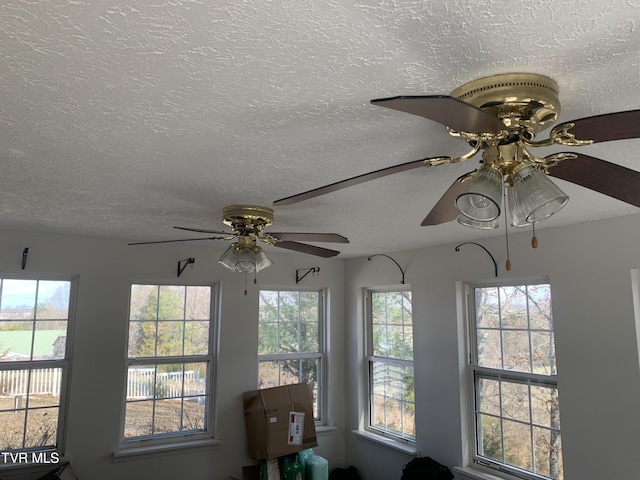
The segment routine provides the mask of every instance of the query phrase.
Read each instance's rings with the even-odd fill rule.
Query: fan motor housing
[[[239,230],[245,233],[260,232],[264,228],[273,224],[273,210],[267,207],[251,205],[231,205],[223,209],[223,223],[230,226],[235,230]]]
[[[557,119],[560,113],[560,104],[558,96],[558,88],[556,82],[550,78],[542,75],[529,73],[508,73],[481,78],[468,83],[454,90],[450,95],[496,116],[502,120],[508,128],[523,129],[527,132],[531,138],[538,132],[550,127]]]

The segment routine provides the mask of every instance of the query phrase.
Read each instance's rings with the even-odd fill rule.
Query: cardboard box
[[[249,453],[253,460],[270,459],[294,453],[317,446],[313,407],[312,393],[309,384],[302,383],[246,392],[243,396],[246,428],[247,432]]]

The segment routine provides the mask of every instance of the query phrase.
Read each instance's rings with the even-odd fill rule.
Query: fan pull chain
[[[248,291],[247,288],[247,273],[245,270],[245,276],[244,274],[245,280],[245,284],[244,295],[246,296]]]
[[[537,248],[538,246],[538,241],[535,232],[535,222],[536,221],[532,222],[532,226],[533,234],[531,242],[532,248]]]
[[[507,205],[507,201],[506,192],[503,191],[503,196],[505,208],[504,222],[505,226],[506,251],[507,255],[506,263],[505,267],[507,271],[511,271],[511,264],[509,252],[509,248],[508,231],[509,218],[508,211],[506,207]]]

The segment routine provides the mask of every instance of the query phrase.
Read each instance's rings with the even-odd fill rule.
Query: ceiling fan
[[[138,245],[207,240],[230,240],[234,241],[219,259],[219,263],[233,271],[246,273],[257,272],[273,264],[271,260],[257,243],[258,241],[273,246],[326,258],[338,255],[339,251],[299,242],[303,241],[339,243],[349,243],[348,239],[341,235],[333,233],[301,233],[279,232],[264,232],[265,228],[273,224],[273,210],[267,207],[251,205],[231,205],[223,209],[223,223],[231,228],[231,232],[214,230],[180,227],[173,228],[187,231],[222,235],[205,237],[157,241],[128,243],[131,245]]]
[[[588,117],[560,124],[551,129],[548,138],[537,140],[536,135],[553,124],[560,114],[557,83],[546,76],[528,73],[509,73],[482,78],[463,85],[449,95],[401,96],[371,100],[372,104],[424,117],[446,126],[449,134],[464,140],[472,147],[469,152],[459,157],[431,157],[400,164],[363,174],[275,201],[273,205],[288,205],[386,176],[418,168],[465,161],[481,153],[480,167],[456,179],[421,223],[422,226],[437,225],[457,219],[462,225],[483,229],[496,228],[503,200],[513,226],[530,225],[555,213],[565,205],[569,198],[547,176],[559,178],[640,207],[640,172],[581,153],[561,152],[542,157],[532,154],[530,148],[557,145],[575,147],[616,140],[640,138],[640,109]]]

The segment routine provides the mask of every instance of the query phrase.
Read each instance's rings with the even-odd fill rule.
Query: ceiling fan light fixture
[[[257,272],[274,264],[273,262],[259,246],[243,244],[237,242],[229,246],[219,259],[219,263],[234,272],[246,273]]]
[[[257,247],[257,251],[255,253],[255,265],[256,273],[270,266],[274,263],[268,255],[259,247]]]
[[[490,166],[482,166],[470,181],[464,192],[458,196],[455,203],[459,212],[470,219],[480,222],[489,222],[498,218],[500,214],[500,207],[502,200],[502,190],[503,176],[500,171]]]
[[[457,218],[457,222],[464,226],[481,230],[498,229],[498,220],[496,219],[488,221],[480,221],[474,220],[464,215],[460,214]]]
[[[529,164],[519,169],[511,175],[508,197],[512,226],[517,227],[526,226],[549,217],[563,208],[569,200],[568,196],[543,173],[534,166]]]

